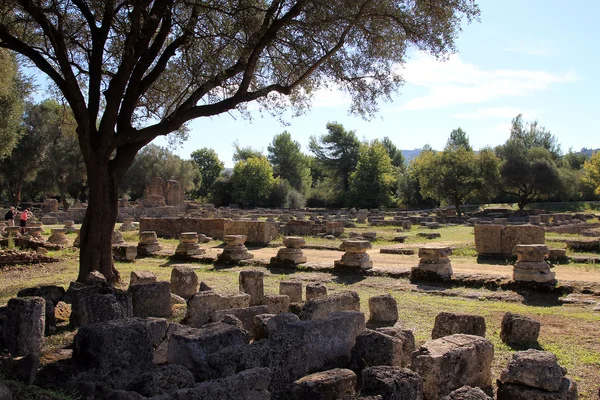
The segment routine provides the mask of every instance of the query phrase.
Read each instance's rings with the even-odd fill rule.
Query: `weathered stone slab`
[[[356,374],[352,370],[338,368],[334,369],[315,373],[306,376],[294,382],[292,390],[293,399],[302,400],[306,399],[317,400],[334,400],[346,398],[355,395],[354,387],[356,386],[357,380]]]
[[[242,322],[244,329],[254,336],[254,321],[256,316],[263,314],[268,314],[269,310],[267,306],[262,305],[245,308],[237,308],[227,309],[215,311],[211,318],[212,322],[218,322],[223,320],[227,315],[231,315],[237,318]]]
[[[503,342],[509,345],[519,347],[535,346],[538,340],[541,324],[540,322],[526,316],[515,314],[509,312],[504,315],[501,325],[500,337]]]
[[[447,312],[442,312],[437,315],[435,321],[433,330],[431,335],[432,339],[437,339],[445,336],[449,336],[455,334],[465,334],[485,337],[486,329],[486,325],[485,318],[481,316],[466,314],[451,313]]]
[[[149,271],[132,271],[130,277],[130,285],[134,284],[138,284],[153,283],[157,281],[157,277],[156,276],[153,272]]]
[[[130,285],[129,290],[132,296],[133,314],[136,317],[168,317],[172,315],[171,300],[171,295],[170,283],[166,281],[158,281],[160,282],[134,285]]]
[[[213,291],[202,291],[197,293],[188,300],[186,315],[182,323],[193,327],[200,327],[209,321],[215,311],[220,310],[236,308],[245,308],[249,306],[250,302],[250,295],[244,294],[229,296],[223,296]]]
[[[288,296],[290,300],[290,303],[301,302],[302,300],[302,282],[281,281],[279,287],[279,294]]]
[[[389,294],[385,294],[369,298],[369,305],[370,317],[367,323],[368,325],[377,326],[392,326],[398,321],[398,311],[397,302],[395,298]]]
[[[479,336],[456,334],[424,343],[419,349],[412,354],[412,364],[411,368],[423,378],[424,400],[433,400],[447,395],[454,390],[466,385],[480,388],[491,394],[491,367],[494,351],[492,343],[488,340]]]
[[[423,400],[423,379],[416,373],[408,369],[394,366],[372,366],[362,370],[362,385],[361,396],[381,396],[380,398],[388,400]]]
[[[195,328],[187,327],[179,329],[171,335],[168,347],[168,363],[182,365],[189,369],[195,374],[199,373],[206,368],[206,359],[207,355],[217,352],[227,347],[246,344],[246,334],[238,328],[221,322],[215,322],[204,326],[200,328]]]
[[[9,299],[6,310],[6,318],[3,328],[4,343],[13,357],[24,356],[30,353],[40,355],[44,341],[45,320],[46,312],[46,301],[41,297],[18,297]]]
[[[306,302],[300,315],[301,320],[325,319],[330,313],[341,311],[360,311],[360,299],[357,293],[352,291],[344,291],[336,294],[311,299]]]
[[[379,332],[367,329],[359,334],[356,338],[356,343],[352,350],[350,366],[353,370],[358,371],[370,366],[388,365],[389,366],[402,366],[403,356],[403,343],[401,339]]]
[[[198,276],[192,268],[182,265],[175,265],[171,272],[171,292],[186,299],[188,299],[198,291],[199,283]]]
[[[256,270],[245,270],[239,272],[239,291],[242,293],[246,293],[250,295],[250,304],[251,306],[263,304],[264,290],[264,272]]]

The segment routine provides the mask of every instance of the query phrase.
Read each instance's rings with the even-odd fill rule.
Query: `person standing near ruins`
[[[21,234],[24,234],[25,232],[25,228],[27,224],[27,220],[32,217],[32,214],[29,207],[22,211],[20,215],[20,220]]]
[[[14,206],[10,206],[10,207],[9,211],[5,214],[5,220],[10,228],[14,226],[14,221],[15,215],[16,215]]]

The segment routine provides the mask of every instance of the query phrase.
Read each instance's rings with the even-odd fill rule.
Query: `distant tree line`
[[[189,159],[183,159],[167,148],[149,144],[140,151],[121,181],[118,193],[134,200],[143,197],[146,184],[153,176],[178,180],[190,198],[222,206],[235,203],[245,207],[354,207],[361,208],[454,206],[461,215],[461,206],[468,202],[516,202],[521,209],[533,202],[598,200],[600,196],[600,152],[584,151],[563,154],[555,136],[536,121],[526,123],[519,114],[513,119],[509,139],[500,146],[474,151],[465,132],[460,127],[452,131],[443,151],[436,151],[426,144],[417,157],[406,163],[401,152],[388,136],[368,142],[359,140],[356,133],[335,122],[327,123],[324,134],[310,137],[307,155],[287,131],[275,135],[267,147],[267,153],[234,143],[234,170],[226,170],[214,149],[204,148],[193,151]],[[12,204],[52,197],[59,198],[66,210],[74,200],[86,201],[88,193],[85,168],[75,131],[76,125],[70,108],[52,99],[35,103],[29,98],[33,86],[20,72],[14,56],[0,49],[0,103],[5,111],[0,117],[0,171],[3,198]]]

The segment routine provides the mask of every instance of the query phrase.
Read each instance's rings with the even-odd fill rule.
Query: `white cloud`
[[[538,110],[524,110],[512,107],[490,107],[480,109],[470,112],[459,113],[455,115],[455,118],[460,119],[511,119],[515,117],[519,114],[523,114],[523,117],[528,120],[534,119],[543,112]]]
[[[511,70],[507,69],[485,70],[474,64],[463,62],[458,55],[452,55],[446,62],[441,62],[430,56],[420,53],[416,58],[408,62],[401,72],[407,84],[423,87],[429,91],[426,95],[410,99],[401,106],[398,110],[420,110],[440,108],[453,105],[479,103],[500,98],[524,97],[537,91],[544,90],[555,84],[574,81],[578,79],[576,74],[572,72],[557,74],[539,70]]]
[[[346,105],[350,104],[351,100],[349,96],[344,92],[338,88],[321,88],[315,91],[312,103],[312,107],[334,107],[339,106]]]

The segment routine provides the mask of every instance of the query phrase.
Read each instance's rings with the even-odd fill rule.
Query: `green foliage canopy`
[[[393,203],[393,194],[396,184],[395,172],[386,148],[380,141],[376,140],[369,144],[367,143],[363,144],[360,149],[360,153],[356,169],[351,175],[350,184],[350,192],[353,206],[364,208],[377,208],[383,206],[391,206]]]
[[[301,147],[298,142],[293,140],[291,134],[285,131],[274,137],[268,148],[268,159],[273,167],[274,175],[288,181],[291,187],[302,193],[306,193],[311,185],[311,174],[306,156],[301,151]]]
[[[199,188],[197,188],[196,197],[200,196],[204,197],[207,196],[213,184],[224,169],[224,163],[219,158],[216,152],[212,149],[205,147],[191,153],[191,158],[196,165],[201,176],[201,184]]]
[[[235,164],[233,172],[232,179],[234,194],[234,200],[246,207],[269,206],[269,197],[273,190],[276,181],[273,175],[273,170],[266,157],[251,157],[247,159],[239,161]]]

